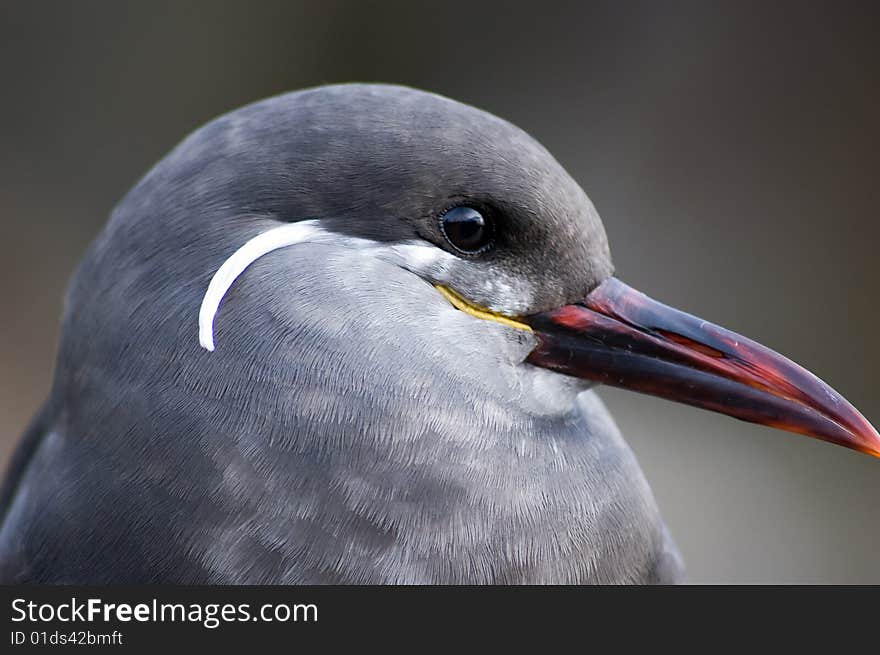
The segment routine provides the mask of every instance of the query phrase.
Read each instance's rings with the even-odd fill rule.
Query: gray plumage
[[[638,465],[604,407],[585,382],[522,363],[535,343],[530,334],[459,312],[431,286],[441,282],[494,310],[519,316],[580,299],[613,271],[601,222],[583,191],[542,147],[516,127],[481,111],[432,94],[384,85],[341,85],[279,96],[235,111],[199,129],[156,166],[122,201],[84,259],[68,292],[55,379],[49,399],[20,446],[4,482],[0,539],[0,579],[5,582],[350,583],[520,583],[671,582],[680,576],[680,562]],[[199,304],[213,273],[243,242],[280,223],[317,219],[327,238],[275,251],[255,261],[227,293],[216,319],[217,351],[201,349],[195,334]],[[438,227],[438,213],[461,201],[492,205],[503,218],[495,249],[485,257],[460,257],[445,242]]]

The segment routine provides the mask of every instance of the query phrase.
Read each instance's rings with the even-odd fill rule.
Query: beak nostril
[[[656,334],[669,341],[686,347],[709,357],[722,359],[728,356],[725,353],[709,345],[702,343],[683,335],[678,334],[674,332],[665,330],[656,330]]]

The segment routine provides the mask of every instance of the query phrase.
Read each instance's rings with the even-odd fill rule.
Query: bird
[[[856,409],[810,372],[751,340],[652,299],[616,278],[605,229],[587,194],[542,145],[507,120],[440,95],[397,85],[349,83],[311,88],[265,99],[214,119],[187,137],[141,179],[118,204],[78,266],[67,291],[52,389],[13,455],[0,494],[0,580],[6,583],[347,584],[669,584],[683,581],[683,560],[634,455],[596,391],[597,384],[617,386],[821,439],[880,457],[880,435]]]

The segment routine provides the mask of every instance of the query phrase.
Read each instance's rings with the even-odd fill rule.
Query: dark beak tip
[[[860,435],[854,435],[861,441],[862,447],[859,449],[866,454],[870,455],[877,458],[880,458],[880,433],[870,424],[865,421],[866,425],[866,429]]]
[[[871,425],[861,430],[857,431],[841,427],[834,434],[822,433],[816,433],[808,431],[791,430],[809,436],[877,458],[880,458],[880,435]],[[788,428],[784,426],[779,427],[784,430]]]
[[[836,438],[827,440],[840,445],[880,459],[880,432],[851,404],[838,394],[833,392],[837,399],[834,418],[838,422],[836,426],[839,430],[840,435]],[[824,438],[822,435],[808,435]]]

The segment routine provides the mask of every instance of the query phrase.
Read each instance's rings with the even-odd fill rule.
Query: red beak
[[[740,335],[651,299],[612,277],[589,294],[584,301],[521,319],[535,331],[539,344],[526,361],[564,374],[638,391],[733,416],[740,419],[814,437],[880,457],[880,435],[854,407],[816,376],[779,354]]]

